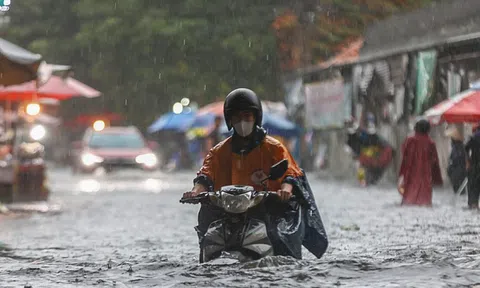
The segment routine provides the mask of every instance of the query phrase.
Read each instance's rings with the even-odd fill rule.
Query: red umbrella
[[[101,96],[100,92],[70,77],[64,79],[57,76],[52,76],[46,83],[37,89],[35,80],[18,85],[17,85],[0,88],[0,99],[7,100],[29,100],[36,97],[43,98],[52,98],[60,100],[65,100],[77,96],[81,96],[91,98]]]
[[[450,99],[444,101],[427,110],[424,114],[429,120],[435,124],[443,121],[451,123],[476,122],[480,121],[480,90],[476,89],[471,89],[457,95]]]
[[[207,114],[214,114],[214,115],[223,117],[223,112],[224,102],[222,101],[218,101],[220,102],[215,102],[202,107],[197,110],[197,115],[199,116]]]

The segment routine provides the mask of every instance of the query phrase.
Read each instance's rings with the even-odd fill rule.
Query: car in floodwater
[[[158,167],[158,162],[157,157],[151,148],[152,143],[146,141],[139,130],[133,126],[126,127],[101,127],[101,129],[92,128],[88,128],[85,133],[82,140],[73,143],[73,172],[92,173],[99,168],[103,168],[108,172],[119,169],[130,168],[140,169],[146,171],[155,171]]]

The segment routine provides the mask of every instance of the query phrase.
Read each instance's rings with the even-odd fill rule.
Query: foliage
[[[320,5],[316,6],[313,12],[314,18],[311,24],[307,22],[302,23],[298,20],[300,13],[304,13],[309,11],[296,11],[290,10],[279,16],[273,23],[273,28],[275,29],[279,44],[279,58],[283,60],[280,65],[283,69],[290,70],[305,65],[312,64],[323,61],[336,54],[336,52],[352,40],[361,36],[367,25],[373,22],[384,18],[394,13],[409,11],[423,6],[432,0],[322,0]],[[296,53],[300,46],[306,46],[305,49],[310,56],[306,64]],[[292,35],[300,33],[297,31],[303,31],[303,37],[292,37]]]
[[[279,70],[288,70],[327,58],[335,52],[339,45],[361,34],[367,24],[396,12],[417,8],[430,0],[298,0],[294,1],[278,0],[101,0],[23,0],[13,2],[10,12],[11,22],[6,38],[43,55],[47,62],[72,65],[75,70],[75,77],[103,92],[104,96],[94,101],[74,101],[67,112],[74,114],[88,109],[107,110],[123,113],[135,124],[144,127],[161,114],[171,109],[172,104],[184,97],[188,97],[202,105],[224,97],[227,92],[235,87],[246,86],[255,90],[265,99],[277,100],[282,98],[278,74]],[[313,29],[307,20],[314,14]]]
[[[231,0],[166,0],[162,1],[144,0],[110,0],[106,1],[84,0],[77,1],[37,0],[16,1],[10,12],[12,22],[6,38],[44,55],[47,62],[72,65],[75,70],[75,77],[105,93],[100,104],[106,109],[126,114],[132,122],[144,127],[160,114],[170,110],[173,103],[186,96],[202,105],[220,98],[235,87],[246,86],[256,90],[265,99],[281,99],[277,77],[275,36],[271,33],[270,23],[274,20],[274,9],[280,1],[262,1],[248,0],[241,3]],[[77,103],[70,113],[80,112],[86,101],[82,101],[81,105]]]

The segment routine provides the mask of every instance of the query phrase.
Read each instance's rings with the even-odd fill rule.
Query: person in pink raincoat
[[[402,201],[402,205],[414,205],[431,206],[432,202],[432,189],[434,185],[443,185],[436,146],[432,139],[429,137],[430,125],[427,120],[419,120],[415,125],[415,134],[406,139],[402,146],[403,156],[399,176],[398,190],[403,197]]]

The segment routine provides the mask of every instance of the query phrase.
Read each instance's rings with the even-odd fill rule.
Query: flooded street
[[[362,189],[347,183],[333,183],[322,180],[310,179],[329,237],[330,245],[324,257],[318,261],[304,249],[304,261],[275,257],[249,263],[198,264],[197,239],[194,228],[198,206],[178,204],[181,193],[191,188],[194,172],[144,174],[126,171],[98,177],[73,176],[66,170],[57,169],[50,173],[52,193],[51,201],[62,205],[64,212],[56,214],[39,214],[0,222],[0,240],[12,249],[0,251],[0,287],[134,287],[383,287],[471,287],[475,284],[480,284],[479,213],[465,210],[466,200],[464,196],[454,196],[446,190],[434,192],[434,208],[406,208],[398,206],[400,197],[394,188],[379,187]]]

